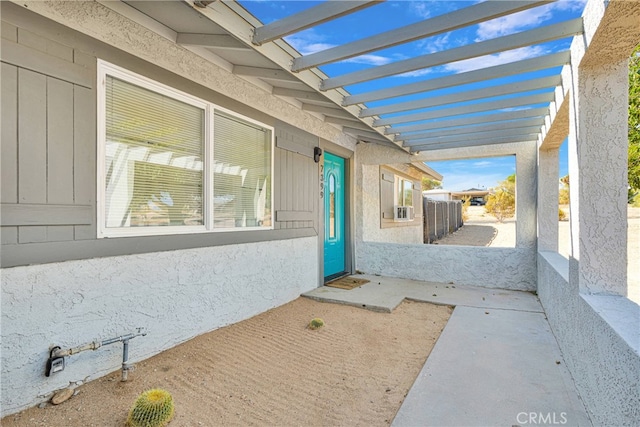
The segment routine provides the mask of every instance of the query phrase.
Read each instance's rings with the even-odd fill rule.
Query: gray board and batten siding
[[[2,267],[45,263],[90,258],[317,236],[319,216],[319,169],[313,158],[313,147],[319,145],[319,138],[276,120],[264,112],[256,110],[161,68],[11,4],[2,3],[2,117],[1,212]],[[96,63],[99,58],[271,126],[275,128],[274,169],[273,182],[275,222],[272,230],[261,230],[97,239],[96,208]]]

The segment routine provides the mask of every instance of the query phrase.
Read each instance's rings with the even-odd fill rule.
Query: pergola
[[[130,16],[158,21],[174,33],[166,34],[180,44],[231,70],[235,74],[268,88],[272,94],[288,99],[362,141],[393,145],[411,153],[492,144],[540,141],[548,130],[545,118],[556,114],[555,91],[566,92],[562,85],[561,68],[571,62],[569,49],[546,55],[405,84],[386,87],[353,95],[345,88],[352,85],[511,50],[583,34],[582,17],[369,68],[341,75],[328,76],[318,67],[399,45],[439,35],[537,7],[545,7],[553,1],[486,1],[404,26],[399,21],[398,28],[302,56],[284,38],[320,24],[379,5],[382,1],[360,0],[356,1],[327,1],[268,24],[263,24],[237,1],[168,2],[159,8],[151,2],[130,1],[108,5]],[[452,94],[432,95],[443,88],[456,88]],[[488,86],[469,90],[465,85],[483,82]],[[544,77],[531,77],[530,72],[547,70]],[[383,100],[383,106],[369,106]],[[416,99],[404,100],[409,95]]]

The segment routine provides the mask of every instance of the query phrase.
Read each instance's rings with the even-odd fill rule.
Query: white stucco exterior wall
[[[640,424],[640,307],[626,297],[627,231],[626,213],[627,161],[628,56],[640,39],[640,3],[616,0],[607,2],[589,0],[583,14],[585,35],[573,39],[570,73],[563,72],[563,86],[570,88],[569,171],[571,178],[571,254],[568,261],[552,250],[538,252],[538,294],[581,397],[595,425],[636,426]],[[541,176],[541,182],[549,178]],[[541,220],[540,227],[547,226]]]
[[[538,220],[538,250],[554,251],[558,252],[558,227],[559,167],[559,150],[556,148],[546,150],[540,150],[538,157],[538,169],[539,173],[538,178],[537,198]]]
[[[48,378],[44,374],[49,349],[56,345],[67,348],[98,340],[103,340],[135,332],[135,327],[144,327],[149,335],[130,340],[130,360],[135,363],[201,334],[250,317],[290,301],[318,286],[318,237],[296,239],[104,258],[2,269],[2,417],[47,399],[54,391],[75,383],[94,379],[121,368],[122,344],[115,344],[68,357],[65,370]]]
[[[577,272],[581,292],[626,295],[627,279],[627,174],[628,62],[626,58],[613,64],[589,67],[574,67],[574,101],[571,106],[572,134],[569,141],[569,148],[572,155],[569,164],[569,173],[571,177],[572,263],[577,263],[573,270]]]
[[[514,143],[508,144],[424,152],[416,156],[411,156],[412,161],[428,161],[516,155],[517,193],[516,248],[496,248],[411,244],[378,240],[365,240],[358,243],[356,254],[356,269],[367,273],[429,281],[446,282],[487,287],[530,291],[536,289],[536,247],[537,145],[533,143]],[[367,148],[369,155],[373,155],[373,149]],[[381,152],[380,155],[391,156],[391,153]]]
[[[389,165],[401,168],[412,161],[412,156],[397,149],[378,145],[361,143],[357,145],[356,156],[355,192],[356,206],[356,242],[367,241],[412,244],[423,244],[423,229],[422,224],[419,220],[413,225],[381,228],[380,207],[380,165]],[[411,176],[412,174],[409,170],[399,171]],[[358,249],[356,244],[356,253]]]
[[[538,256],[538,295],[560,347],[566,364],[570,371],[594,425],[611,426],[637,426],[640,421],[640,306],[621,296],[592,296],[579,294],[578,284],[569,282],[568,261],[556,252],[540,252]]]
[[[411,245],[371,242],[361,242],[358,247],[356,263],[358,270],[371,274],[435,282],[461,284],[491,288],[533,291],[536,287],[535,250],[527,248],[492,248],[460,246],[426,245]]]

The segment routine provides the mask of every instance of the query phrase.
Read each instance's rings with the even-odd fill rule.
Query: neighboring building
[[[401,117],[363,107],[365,101],[346,92],[347,82],[326,76],[308,56],[302,56],[282,39],[319,16],[297,17],[286,34],[262,23],[234,1],[128,2],[5,1],[0,4],[2,24],[2,415],[11,414],[48,398],[55,390],[119,369],[122,352],[114,346],[69,357],[64,371],[45,378],[44,369],[50,350],[122,335],[144,326],[149,335],[131,342],[130,357],[135,363],[205,332],[234,323],[290,301],[338,275],[356,272],[538,292],[577,386],[595,422],[630,425],[638,418],[640,363],[635,306],[626,298],[625,184],[626,80],[625,57],[640,40],[640,3],[590,0],[582,19],[527,35],[544,39],[575,36],[571,50],[522,63],[517,67],[564,67],[545,94],[532,96],[532,109],[511,108],[502,101],[482,121],[498,115],[503,125],[518,116],[536,125],[521,135],[508,126],[469,122],[465,107],[453,107],[457,118],[399,127]],[[423,244],[421,179],[440,177],[423,162],[515,154],[518,177],[516,248],[444,247]],[[569,262],[557,255],[557,149],[568,134],[570,140],[572,189],[573,253]],[[522,2],[489,2],[469,7],[506,9],[483,14],[485,20],[536,5]],[[353,2],[331,2],[335,17]],[[502,75],[518,72],[509,67],[498,66]],[[470,58],[484,45],[476,43],[467,54]],[[505,38],[493,52],[509,48]],[[467,134],[475,126],[491,129]]]
[[[462,200],[468,198],[484,198],[490,194],[490,190],[482,189],[471,188],[466,190],[452,192],[452,197],[457,200]]]
[[[449,201],[453,200],[452,191],[448,190],[440,189],[433,189],[431,190],[427,190],[423,191],[423,196],[429,199],[439,201]]]

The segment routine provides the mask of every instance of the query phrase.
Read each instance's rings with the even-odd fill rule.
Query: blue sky
[[[578,17],[582,14],[586,0],[561,0],[556,2],[446,33],[363,55],[320,67],[328,76],[333,77],[368,68],[498,37]],[[454,1],[446,0],[418,1],[396,1],[390,0],[289,36],[285,39],[303,55],[314,53],[331,47],[404,26],[472,5],[478,1]],[[383,88],[396,86],[539,56],[568,49],[571,42],[570,38],[433,67],[345,87],[352,95]],[[513,172],[515,167],[513,159],[473,159],[468,161],[426,162],[445,176],[444,181],[446,187],[455,190],[482,185],[489,187]],[[321,3],[316,1],[240,0],[242,4],[265,24]],[[463,87],[442,89],[424,94],[416,94],[368,103],[369,108],[386,104],[496,85],[497,80],[470,84]],[[528,73],[501,79],[501,84],[559,73],[559,68]],[[566,175],[566,146],[560,166],[560,176]],[[494,99],[509,98],[518,94],[499,97]],[[529,93],[545,92],[541,90]]]
[[[505,156],[507,157],[487,158],[480,158],[464,160],[459,160],[435,162],[428,162],[428,165],[435,169],[443,175],[443,188],[450,190],[457,191],[466,190],[472,188],[489,188],[494,187],[508,176],[516,172],[515,160],[515,156]],[[567,143],[565,141],[560,148],[559,159],[559,178],[568,174],[567,155]]]

